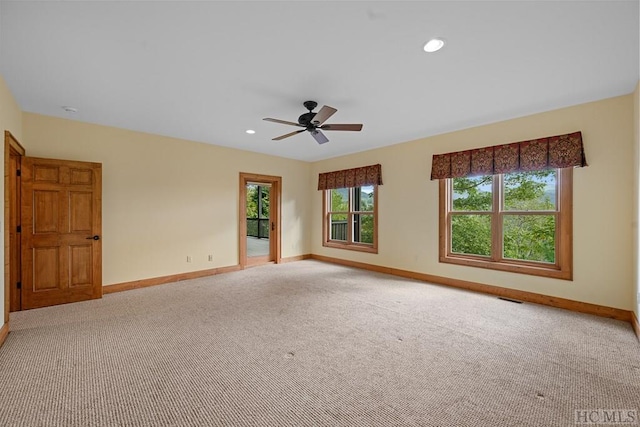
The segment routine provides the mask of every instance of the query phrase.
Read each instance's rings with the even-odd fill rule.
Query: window
[[[377,253],[377,185],[323,190],[323,210],[324,214],[323,229],[323,245],[330,247]]]
[[[270,185],[248,183],[246,186],[246,208],[247,236],[261,238],[269,238],[270,230],[269,201]]]
[[[440,262],[450,263],[572,280],[572,168],[445,179],[440,180]]]

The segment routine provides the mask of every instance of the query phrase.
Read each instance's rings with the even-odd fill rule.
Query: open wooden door
[[[19,288],[21,281],[21,252],[20,247],[21,243],[20,234],[17,230],[21,224],[20,219],[20,179],[21,159],[25,154],[25,150],[9,132],[5,130],[5,280],[5,284],[9,289],[9,312],[21,310],[21,292]]]
[[[84,162],[23,157],[21,168],[21,230],[22,274],[21,280],[22,309],[34,308],[98,298],[102,296],[101,239],[101,164]]]
[[[239,263],[242,268],[274,262],[281,263],[281,241],[280,206],[282,182],[282,177],[247,173],[240,172],[239,202]],[[248,206],[251,198],[250,193],[257,198],[253,208],[253,214],[249,214]],[[261,203],[265,203],[269,207],[265,210]]]

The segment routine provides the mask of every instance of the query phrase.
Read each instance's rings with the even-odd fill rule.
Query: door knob
[[[100,236],[96,235],[93,236],[85,238],[88,240],[100,240]]]

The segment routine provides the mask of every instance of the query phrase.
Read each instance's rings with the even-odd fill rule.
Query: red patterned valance
[[[381,165],[378,164],[369,166],[324,173],[319,173],[318,190],[322,190],[373,185],[382,185]]]
[[[533,171],[553,168],[580,167],[587,166],[583,145],[581,132],[574,133],[477,149],[450,153],[433,155],[431,178],[433,180],[478,175],[486,175],[508,173],[522,171]]]

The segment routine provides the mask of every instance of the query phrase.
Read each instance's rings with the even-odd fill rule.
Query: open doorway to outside
[[[272,262],[280,263],[280,218],[279,214],[280,206],[281,177],[242,173],[240,173],[240,205],[239,209],[240,239],[240,264],[242,268]]]
[[[270,255],[270,215],[269,213],[271,184],[248,183],[246,187],[246,210],[247,232],[246,240],[247,244],[247,257],[253,257],[266,256]]]

